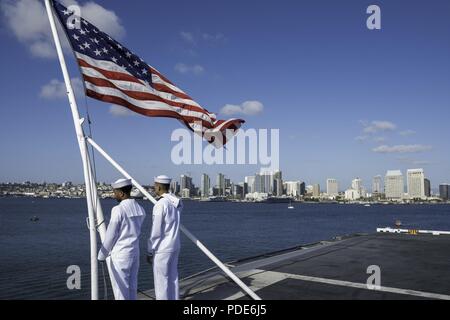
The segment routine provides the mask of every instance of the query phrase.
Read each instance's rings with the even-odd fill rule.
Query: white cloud
[[[3,0],[0,6],[1,11],[7,26],[12,32],[19,42],[27,46],[33,56],[44,58],[52,58],[56,57],[56,52],[52,37],[47,15],[43,1],[29,0]],[[112,11],[108,10],[93,2],[88,2],[80,6],[82,16],[105,32],[118,39],[124,36],[125,31],[117,15]],[[77,1],[71,0],[64,0],[62,1],[66,6],[73,5],[78,5]],[[69,49],[68,41],[63,38],[62,43],[64,48]]]
[[[234,105],[228,104],[223,107],[220,112],[220,113],[228,116],[233,115],[237,115],[241,114],[248,115],[257,115],[263,112],[264,108],[264,106],[261,102],[257,101],[247,101],[239,105]]]
[[[182,74],[190,74],[199,75],[203,73],[204,73],[205,69],[203,66],[199,65],[192,65],[192,66],[181,63],[177,63],[179,64],[176,64],[174,70]]]
[[[412,130],[404,130],[406,131],[402,131],[401,130],[400,135],[405,136],[410,136],[415,134],[416,132]]]
[[[415,144],[413,145],[396,145],[392,146],[382,145],[372,149],[373,152],[380,153],[413,153],[424,152],[432,149],[432,146]]]
[[[194,44],[196,43],[194,35],[190,32],[182,31],[180,33],[181,38],[186,42],[190,44]]]
[[[216,42],[220,41],[225,40],[225,38],[224,34],[220,33],[213,34],[203,33],[202,36],[203,40],[210,42]]]
[[[117,105],[111,105],[109,109],[109,113],[116,117],[133,116],[137,114],[134,112],[124,107]]]
[[[373,141],[378,143],[385,142],[387,139],[384,137],[375,137],[373,140]]]
[[[394,123],[387,121],[373,121],[370,123],[371,124],[362,122],[363,126],[365,127],[364,129],[364,133],[371,133],[371,134],[379,132],[388,131],[392,131],[396,129],[397,127]]]
[[[223,41],[225,40],[225,38],[224,34],[220,33],[211,34],[209,33],[202,33],[196,32],[196,33],[185,31],[181,31],[179,34],[183,41],[190,45],[197,45],[198,42],[202,41],[211,43]]]
[[[355,137],[355,140],[359,142],[367,141],[366,140],[370,137],[366,136],[359,136]]]
[[[57,79],[53,79],[47,84],[42,87],[40,93],[40,97],[46,99],[59,99],[67,97],[67,92],[66,87],[64,82]],[[73,89],[76,95],[79,96],[83,95],[84,91],[83,83],[80,78],[72,78],[71,81]]]

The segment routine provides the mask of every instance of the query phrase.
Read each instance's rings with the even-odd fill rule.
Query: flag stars
[[[73,36],[73,37],[77,42],[79,39],[79,35],[78,37],[75,33]]]
[[[148,73],[148,72],[145,68],[141,70],[142,72],[142,74],[147,75]]]
[[[108,54],[109,50],[108,51],[105,47],[101,50],[106,54]]]
[[[115,63],[117,63],[118,59],[116,57],[112,57],[111,60]]]
[[[137,60],[133,62],[136,67],[140,65],[140,64]]]
[[[97,49],[93,52],[97,55],[95,56],[100,56],[101,55],[101,51]]]
[[[64,10],[61,12],[65,15],[71,15],[71,12],[68,10]]]
[[[85,35],[86,33],[87,32],[82,29],[79,30],[79,31],[81,35]]]
[[[90,50],[90,44],[87,42],[86,42],[83,44],[84,48],[89,48]]]
[[[129,58],[133,55],[129,52],[126,52],[127,59],[128,58]]]

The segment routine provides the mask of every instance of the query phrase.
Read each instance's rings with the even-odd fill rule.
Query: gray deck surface
[[[450,299],[450,236],[391,234],[378,233],[380,234],[353,236],[348,238],[322,243],[252,260],[239,262],[234,265],[232,270],[263,299],[299,299]],[[216,269],[181,281],[180,286],[182,299],[204,300],[249,299],[233,282]],[[368,290],[366,283],[368,278],[367,269],[370,265],[379,265],[381,272],[381,290]],[[150,290],[140,295],[141,299],[151,299],[154,293]]]

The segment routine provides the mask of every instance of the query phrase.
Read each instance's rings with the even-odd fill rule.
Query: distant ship
[[[226,197],[216,196],[212,196],[214,197],[209,197],[208,200],[210,202],[226,202],[228,201]]]
[[[267,203],[290,203],[292,202],[292,198],[286,197],[268,197],[268,198],[260,202]]]

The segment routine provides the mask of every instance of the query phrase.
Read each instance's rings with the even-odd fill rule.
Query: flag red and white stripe
[[[76,28],[69,28],[69,19],[75,14],[56,1],[53,1],[56,13],[64,29],[73,49],[83,77],[87,96],[95,99],[122,106],[140,114],[151,117],[167,117],[179,120],[191,130],[202,135],[206,139],[217,147],[224,145],[230,136],[226,130],[237,131],[245,121],[240,119],[217,120],[215,114],[211,113],[200,105],[184,92],[170,81],[157,70],[146,63],[142,59],[83,18],[77,17],[80,26]]]

